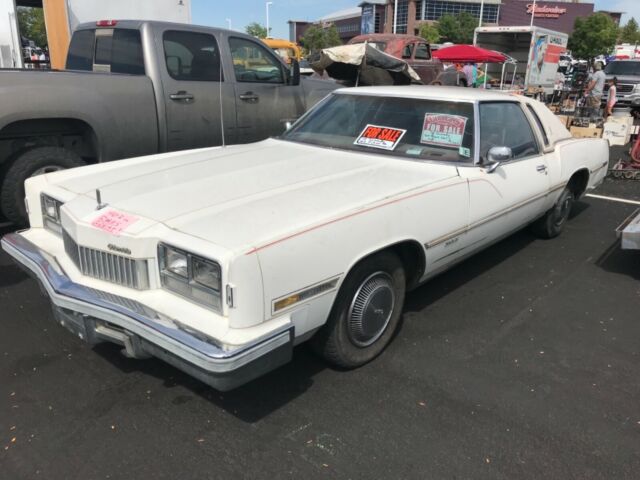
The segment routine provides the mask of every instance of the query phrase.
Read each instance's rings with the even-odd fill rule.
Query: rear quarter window
[[[93,58],[95,39],[95,30],[79,30],[74,33],[69,47],[66,65],[66,69],[68,70],[93,71]]]

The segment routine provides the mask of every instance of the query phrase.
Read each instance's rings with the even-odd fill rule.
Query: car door
[[[267,47],[255,40],[243,37],[229,36],[228,41],[233,63],[234,89],[239,143],[247,143],[261,140],[283,133],[287,123],[296,119],[304,112],[304,105],[301,86],[289,85],[286,67],[280,59]]]
[[[476,144],[479,151],[479,162],[476,166],[459,169],[462,176],[468,179],[470,203],[469,214],[469,229],[468,242],[478,248],[510,233],[528,224],[545,211],[550,185],[547,161],[534,130],[519,102],[481,102],[478,106],[479,127]],[[497,165],[489,165],[488,152],[493,147],[509,147],[513,153],[512,158]]]
[[[167,135],[167,149],[171,151],[221,145],[235,142],[235,105],[231,99],[233,95],[233,85],[226,80],[222,66],[218,39],[211,32],[186,30],[177,27],[164,29],[161,34],[162,42],[162,55],[158,60],[165,65],[160,66],[163,89]]]
[[[415,44],[412,64],[414,69],[416,70],[425,84],[429,84],[435,80],[439,72],[438,64],[432,60],[430,45],[422,41]]]

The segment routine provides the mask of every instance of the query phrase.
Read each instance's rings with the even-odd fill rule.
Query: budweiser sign
[[[567,9],[556,6],[552,6],[532,4],[527,4],[527,14],[542,18],[558,18],[562,15],[567,13]]]

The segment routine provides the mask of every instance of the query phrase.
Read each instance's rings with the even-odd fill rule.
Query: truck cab
[[[347,43],[352,44],[367,43],[388,54],[406,61],[416,72],[425,84],[431,84],[439,75],[443,70],[442,63],[438,60],[432,58],[430,45],[426,40],[420,37],[410,35],[392,34],[369,34],[356,36]]]

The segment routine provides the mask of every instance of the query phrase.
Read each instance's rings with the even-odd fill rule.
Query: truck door
[[[425,84],[429,84],[435,80],[438,74],[442,69],[439,63],[432,60],[430,45],[424,42],[420,42],[415,45],[413,56],[413,60],[412,65]]]
[[[232,36],[228,38],[233,66],[233,72],[235,83],[235,96],[238,143],[247,143],[261,140],[283,133],[287,122],[294,120],[305,111],[301,86],[292,86],[287,83],[286,67],[268,47],[249,38]]]
[[[163,86],[164,102],[166,111],[167,149],[172,151],[222,145],[224,127],[226,144],[234,142],[235,105],[226,99],[232,98],[233,87],[227,80],[221,64],[220,48],[215,36],[209,33],[176,29],[166,29],[162,33],[162,54],[158,58]]]

